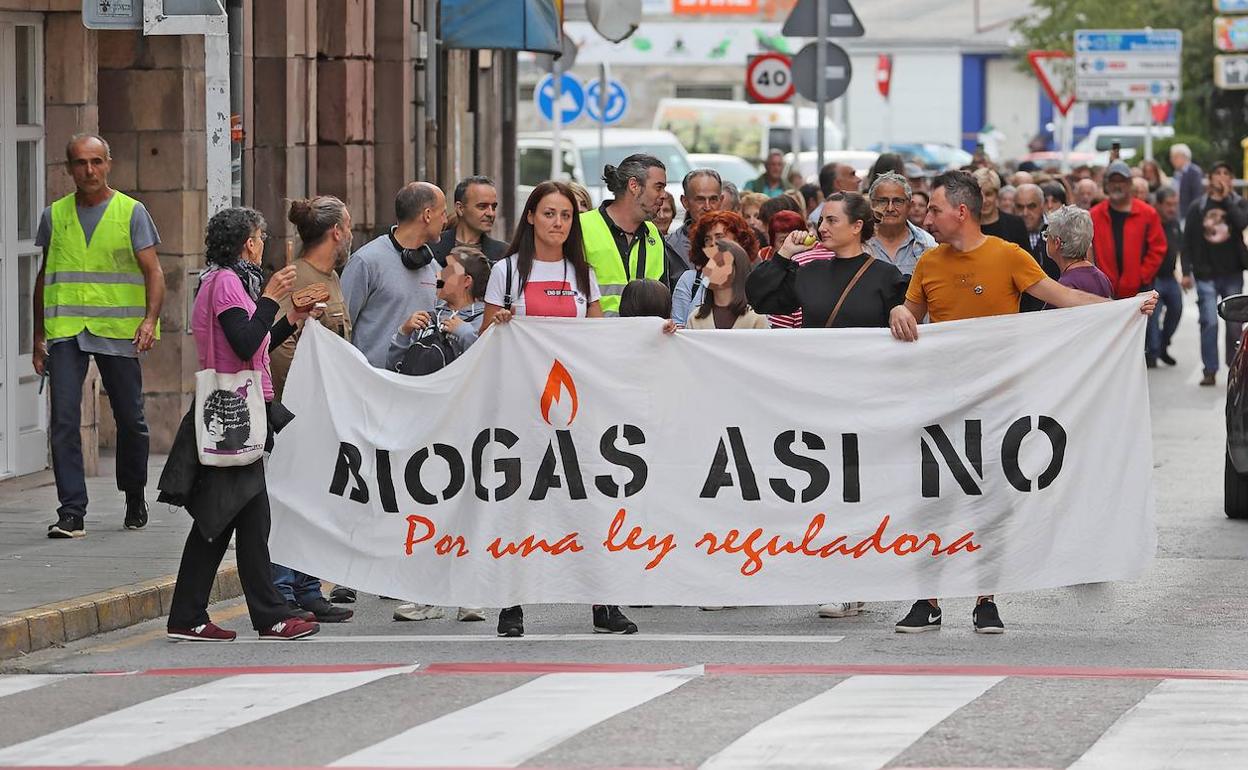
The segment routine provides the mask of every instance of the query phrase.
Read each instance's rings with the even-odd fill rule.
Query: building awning
[[[441,40],[445,47],[463,49],[510,49],[557,54],[561,52],[561,29],[563,0],[441,0]]]

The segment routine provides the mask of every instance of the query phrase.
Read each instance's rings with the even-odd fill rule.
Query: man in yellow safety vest
[[[112,158],[107,141],[95,134],[78,134],[67,144],[67,167],[77,191],[58,200],[43,211],[36,240],[45,255],[33,291],[33,364],[35,372],[50,379],[51,397],[50,443],[59,502],[58,521],[47,529],[49,538],[76,538],[84,536],[87,499],[80,432],[81,393],[90,358],[94,357],[117,424],[116,479],[126,498],[125,528],[140,529],[148,522],[145,492],[150,437],[144,414],[142,376],[139,355],[151,349],[160,334],[159,319],[165,291],[164,277],[156,251],[160,236],[144,205],[107,185]]]
[[[665,165],[657,158],[646,154],[633,154],[624,159],[618,167],[610,165],[604,167],[603,178],[614,199],[580,215],[586,258],[593,269],[601,291],[601,306],[606,316],[618,315],[621,295],[626,284],[631,280],[641,278],[664,280],[665,270],[664,243],[657,228],[652,221],[663,201],[667,182]]]

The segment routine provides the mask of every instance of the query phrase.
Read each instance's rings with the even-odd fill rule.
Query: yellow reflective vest
[[[602,212],[598,208],[579,214],[587,262],[593,270],[601,292],[601,307],[607,317],[618,315],[621,295],[626,284],[632,279],[647,278],[662,280],[665,266],[665,255],[663,241],[656,226],[651,222],[645,222],[647,237],[635,239],[630,250],[627,265],[621,255]]]
[[[44,274],[44,314],[45,334],[48,339],[72,337],[84,330],[103,338],[132,339],[147,312],[145,280],[135,255],[130,235],[130,222],[137,201],[115,190],[88,244],[78,216],[75,197],[72,193],[54,202],[51,207],[51,234]],[[160,335],[158,323],[155,336]]]

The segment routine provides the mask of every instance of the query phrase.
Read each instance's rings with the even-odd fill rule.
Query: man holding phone
[[[1187,211],[1184,233],[1184,261],[1194,274],[1197,292],[1203,373],[1202,386],[1215,386],[1219,362],[1217,343],[1218,317],[1216,308],[1218,299],[1243,292],[1243,268],[1248,258],[1248,249],[1243,242],[1243,233],[1248,224],[1248,201],[1233,191],[1233,173],[1228,163],[1220,161],[1210,167],[1207,193],[1196,200]],[[1226,364],[1232,362],[1242,329],[1242,325],[1227,322],[1225,342]]]

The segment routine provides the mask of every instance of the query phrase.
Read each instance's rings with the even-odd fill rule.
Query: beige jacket
[[[747,309],[746,313],[739,317],[733,325],[732,329],[767,329],[771,328],[767,317],[756,313],[751,309]],[[704,318],[698,318],[698,307],[690,313],[686,328],[691,329],[715,329],[714,316],[710,313]]]

